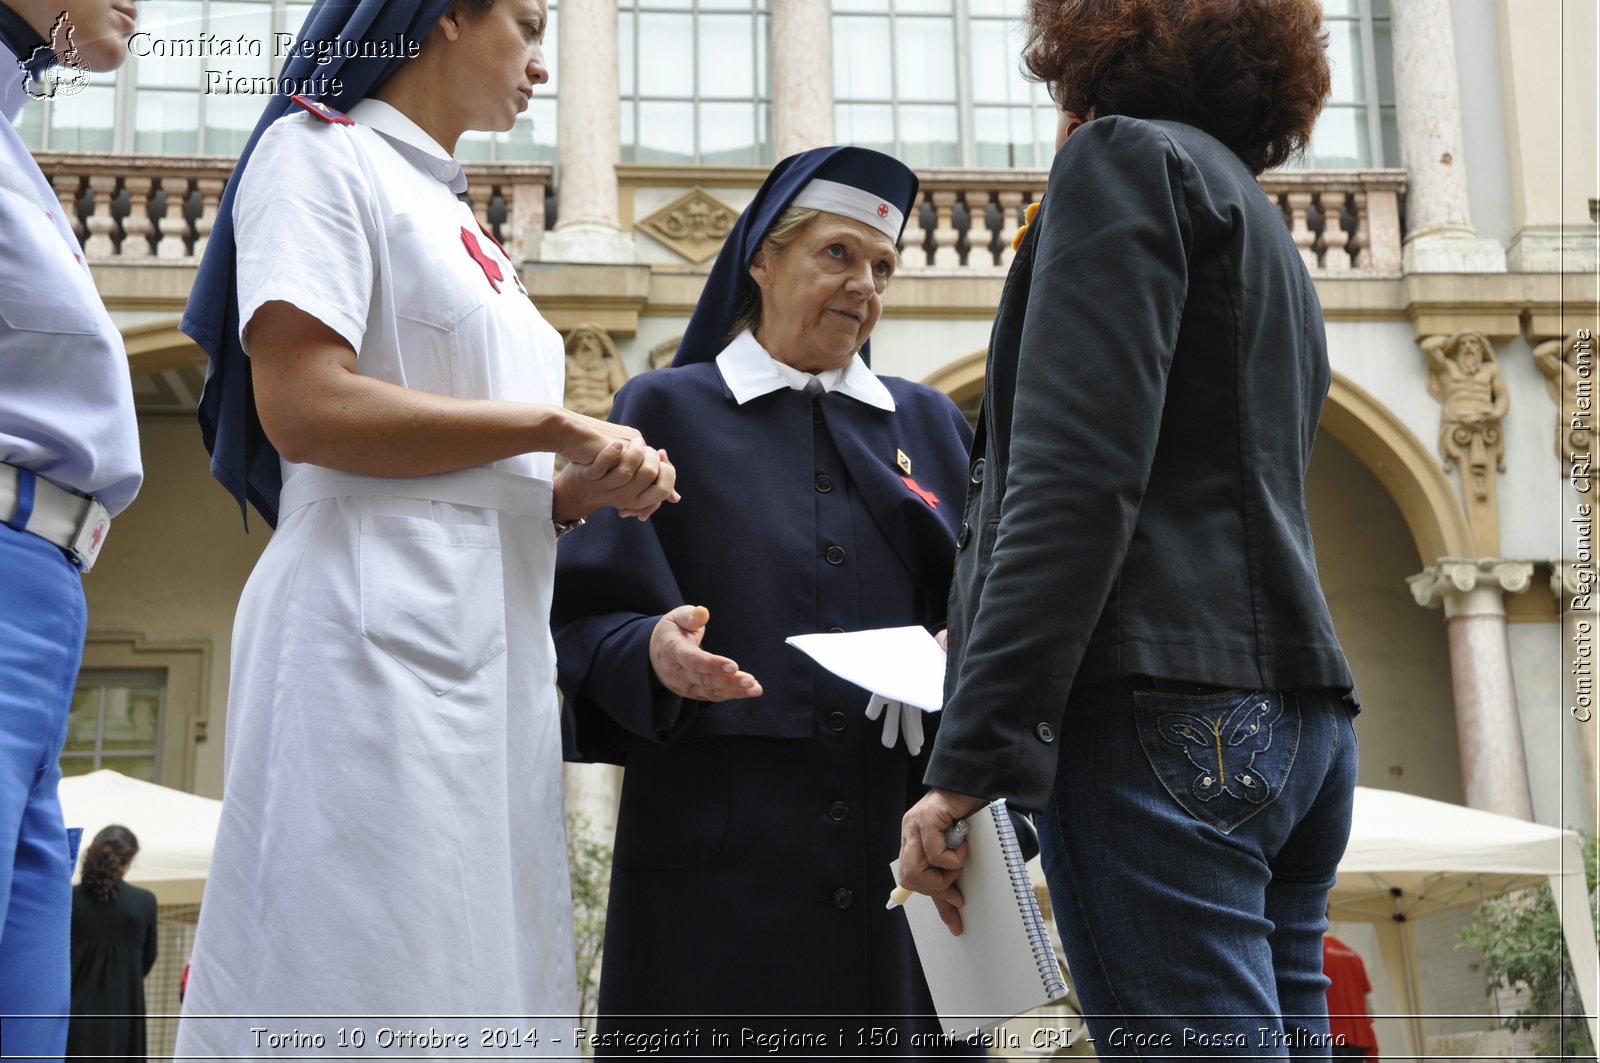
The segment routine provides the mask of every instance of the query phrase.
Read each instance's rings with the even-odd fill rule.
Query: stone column
[[[1600,244],[1589,208],[1589,198],[1596,194],[1597,146],[1594,132],[1600,87],[1593,55],[1597,15],[1594,3],[1566,3],[1558,0],[1496,0],[1496,21],[1514,232],[1506,257],[1510,269],[1523,272],[1593,272],[1600,264]]]
[[[631,263],[635,257],[633,243],[620,229],[616,165],[619,158],[620,116],[618,85],[617,0],[571,0],[561,5],[559,21],[561,68],[558,115],[557,227],[545,235],[539,251],[542,261]]]
[[[1408,580],[1416,602],[1425,607],[1443,606],[1446,620],[1464,794],[1470,807],[1531,821],[1532,805],[1506,626],[1503,593],[1524,591],[1531,581],[1532,563],[1487,559],[1471,560],[1444,558]]]
[[[622,775],[620,766],[599,763],[591,764],[568,763],[563,765],[563,774],[566,811],[580,819],[590,839],[610,845],[614,837],[618,816]]]
[[[1408,272],[1505,272],[1505,252],[1495,241],[1479,239],[1472,225],[1463,152],[1462,121],[1455,50],[1448,0],[1393,0],[1392,29],[1397,121],[1401,156],[1408,175],[1407,204],[1408,233],[1403,250],[1403,268]]]
[[[831,52],[831,8],[828,0],[772,0],[771,58],[774,158],[779,160],[797,152],[834,143],[833,120],[834,103]]]
[[[1595,607],[1596,581],[1593,563],[1561,561],[1552,565],[1551,588],[1559,603],[1562,620],[1563,704],[1581,758],[1585,795],[1600,794],[1600,708],[1597,704],[1595,643],[1599,641],[1600,613]]]

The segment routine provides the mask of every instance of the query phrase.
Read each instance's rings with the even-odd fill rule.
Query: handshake
[[[571,437],[558,451],[568,462],[553,482],[553,519],[559,524],[574,524],[601,508],[615,508],[621,516],[647,520],[662,504],[681,500],[675,488],[676,472],[665,451],[650,447],[635,429],[564,411],[573,421]]]

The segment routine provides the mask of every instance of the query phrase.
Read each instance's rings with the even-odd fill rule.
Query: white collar
[[[461,164],[408,116],[383,100],[369,97],[358,101],[347,113],[352,119],[372,128],[392,142],[410,160],[439,180],[449,185],[452,193],[458,195],[466,189],[467,183]]]
[[[812,378],[820,381],[825,391],[841,393],[878,409],[893,413],[896,407],[895,399],[857,353],[845,366],[819,374],[805,373],[773,359],[748,328],[739,334],[717,357],[716,364],[726,384],[740,405],[759,397],[784,388],[803,390]]]

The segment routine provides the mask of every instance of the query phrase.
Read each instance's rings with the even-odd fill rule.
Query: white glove
[[[869,720],[876,720],[883,715],[882,745],[886,748],[893,748],[898,737],[903,733],[906,746],[911,756],[919,755],[924,741],[922,710],[916,706],[873,694],[866,709],[866,715]]]

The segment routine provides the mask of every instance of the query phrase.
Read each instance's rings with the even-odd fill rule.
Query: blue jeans
[[[1074,692],[1066,710],[1054,796],[1039,820],[1043,865],[1076,992],[1100,1058],[1163,1059],[1206,1056],[1325,1060],[1330,1054],[1320,936],[1326,928],[1326,899],[1349,833],[1358,755],[1350,711],[1338,694],[1325,691],[1261,692],[1127,679]]]
[[[0,1017],[0,1036],[5,1054],[60,1059],[65,1050],[70,1002],[70,948],[71,878],[78,837],[64,826],[57,790],[61,775],[58,759],[66,734],[67,717],[82,652],[86,618],[81,576],[60,549],[33,535],[0,523]]]

